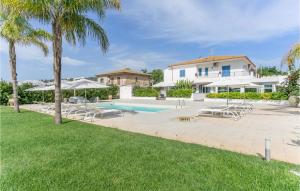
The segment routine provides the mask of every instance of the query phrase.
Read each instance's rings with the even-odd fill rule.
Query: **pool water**
[[[153,113],[168,110],[165,108],[150,107],[140,106],[135,106],[122,104],[108,103],[102,103],[98,105],[98,107],[106,109],[111,109],[124,110],[128,111],[145,112],[149,112]]]

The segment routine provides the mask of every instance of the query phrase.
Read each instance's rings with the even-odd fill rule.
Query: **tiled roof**
[[[227,60],[243,59],[246,60],[249,64],[253,64],[255,67],[255,64],[246,56],[240,55],[238,56],[210,56],[202,58],[200,58],[188,61],[181,62],[170,65],[170,67],[177,66],[187,65],[194,64],[210,62],[215,62]]]
[[[97,76],[104,76],[108,75],[123,74],[133,74],[138,75],[151,76],[148,74],[144,73],[135,71],[129,68],[123,68],[125,69],[117,70],[113,71],[104,73],[97,74]]]

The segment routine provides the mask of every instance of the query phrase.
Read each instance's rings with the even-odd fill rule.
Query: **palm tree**
[[[44,40],[50,40],[50,34],[43,30],[38,29],[38,30],[33,29],[26,19],[20,15],[10,12],[7,10],[1,9],[0,15],[1,23],[0,32],[0,36],[8,41],[9,47],[9,60],[11,71],[13,90],[14,108],[16,112],[20,112],[19,108],[18,99],[17,83],[16,60],[16,52],[15,48],[16,44],[24,45],[28,45],[32,44],[36,46],[41,48],[45,56],[48,54],[48,48],[46,44],[44,44]]]
[[[105,10],[111,8],[119,10],[120,8],[120,0],[59,0],[55,1],[51,0],[1,0],[4,7],[5,6],[11,8],[17,11],[24,11],[28,16],[36,18],[45,23],[50,23],[52,27],[53,42],[53,54],[54,64],[53,62],[55,93],[55,123],[60,125],[62,121],[61,112],[61,72],[62,44],[63,36],[66,41],[75,46],[77,42],[83,45],[85,44],[87,35],[91,37],[99,44],[102,49],[102,52],[106,52],[109,45],[108,39],[104,30],[100,25],[87,15],[89,13],[95,13],[101,20],[105,15]]]
[[[287,64],[288,68],[290,69],[288,70],[293,70],[295,66],[295,61],[298,59],[300,59],[300,43],[296,43],[290,50],[286,56],[284,57],[283,62],[285,64]]]

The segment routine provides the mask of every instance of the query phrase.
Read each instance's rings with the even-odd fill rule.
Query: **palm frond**
[[[20,43],[26,46],[30,45],[34,45],[40,48],[43,52],[45,56],[47,56],[49,52],[48,46],[45,43],[39,39],[35,37],[26,37],[28,38],[24,38],[22,42],[21,40]]]
[[[3,11],[5,12],[1,12],[1,18],[3,21],[2,25],[1,23],[0,33],[1,37],[6,39],[8,41],[12,41],[19,44],[28,45],[33,44],[39,47],[43,50],[44,54],[47,55],[49,51],[47,46],[44,42],[48,40],[51,40],[51,35],[47,32],[43,30],[39,29],[35,30],[30,24],[24,17],[23,15],[15,13],[16,12],[9,12]]]
[[[86,36],[90,36],[93,40],[97,41],[99,45],[100,45],[103,52],[106,52],[108,48],[109,44],[108,39],[104,30],[98,23],[91,19],[82,15],[74,14],[70,14],[64,18],[63,24],[63,29],[66,34],[66,37],[69,42],[71,40],[73,44],[74,42],[75,37],[77,41],[83,45],[85,44],[86,40]]]
[[[294,67],[295,61],[298,59],[300,59],[300,43],[296,43],[284,57],[282,61],[282,63],[287,65],[290,69],[290,67]]]

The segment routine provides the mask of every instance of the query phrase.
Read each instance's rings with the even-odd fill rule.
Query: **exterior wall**
[[[177,66],[172,68],[170,67],[164,70],[164,76],[165,82],[175,82],[179,80],[199,81],[200,80],[206,78],[222,78],[222,66],[225,66],[230,65],[230,77],[247,76],[252,75],[250,74],[255,75],[255,68],[251,65],[248,69],[248,64],[242,60],[233,60],[231,61],[216,62],[218,63],[214,64],[213,62],[209,63],[204,63],[188,65]],[[180,77],[180,70],[183,70],[181,69],[185,69],[185,77]],[[202,74],[201,77],[198,73],[198,68],[202,68]],[[208,68],[208,76],[205,76],[205,68]]]
[[[128,85],[129,86],[121,86],[120,89],[120,99],[131,99],[132,97],[132,86]]]
[[[115,74],[117,75],[104,76],[98,77],[98,82],[101,83],[108,85],[114,85],[123,86],[127,85],[140,86],[145,87],[150,85],[150,76],[137,75],[133,74]],[[119,77],[119,81],[118,79]]]

